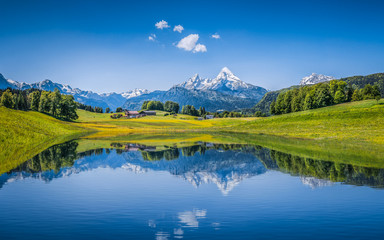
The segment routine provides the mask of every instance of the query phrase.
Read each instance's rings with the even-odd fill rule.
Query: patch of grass
[[[19,164],[29,159],[43,150],[51,146],[80,136],[90,131],[70,122],[61,121],[44,114],[37,112],[30,111],[28,112],[9,109],[4,107],[0,107],[0,172],[5,172],[15,167]]]
[[[362,142],[366,142],[374,144],[384,144],[384,110],[383,99],[379,103],[375,100],[368,100],[366,101],[348,103],[312,110],[287,114],[254,120],[249,122],[236,124],[229,127],[219,128],[223,131],[227,130],[231,131],[270,135],[287,137],[292,138],[297,138],[319,140],[335,140],[358,144]]]

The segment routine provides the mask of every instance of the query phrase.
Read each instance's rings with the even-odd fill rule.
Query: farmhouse
[[[125,116],[128,118],[136,118],[141,116],[138,111],[130,111],[126,110],[125,112]]]
[[[206,115],[206,119],[213,119],[214,117],[214,115]]]

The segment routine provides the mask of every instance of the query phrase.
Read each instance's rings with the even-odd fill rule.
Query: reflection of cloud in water
[[[195,228],[199,227],[199,224],[198,219],[205,218],[206,216],[206,210],[194,210],[192,211],[188,211],[182,212],[178,214],[178,218],[180,219],[180,222],[184,224],[188,227],[195,227]]]
[[[179,229],[174,229],[174,233],[173,231],[174,235],[174,238],[179,238],[177,239],[183,238],[184,230],[183,232],[182,228],[177,228]]]
[[[170,235],[169,233],[165,232],[157,232],[156,235],[156,240],[165,240],[169,239]]]
[[[211,225],[215,230],[219,230],[221,228],[219,228],[221,224],[217,222],[212,223]]]
[[[185,211],[177,213],[178,219],[173,228],[173,233],[172,229],[163,228],[162,224],[163,220],[157,222],[153,219],[148,220],[148,226],[151,228],[157,229],[155,235],[155,240],[163,240],[171,238],[178,239],[182,239],[184,236],[184,228],[199,228],[199,220],[206,218],[207,214],[207,210],[203,209],[195,209],[191,211]],[[208,226],[210,226],[216,230],[219,230],[220,223],[216,222],[209,224],[208,222]],[[165,216],[161,217],[165,219]]]
[[[156,228],[156,224],[154,220],[149,220],[148,222],[148,226],[152,228]]]

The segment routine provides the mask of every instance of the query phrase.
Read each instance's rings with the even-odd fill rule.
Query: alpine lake
[[[265,136],[211,136],[196,134],[192,136],[146,134],[121,136],[105,139],[82,138],[51,146],[29,159],[22,160],[19,165],[0,173],[0,239],[308,239],[380,239],[384,234],[384,160],[382,149],[356,144],[313,143],[301,140],[276,139]],[[1,159],[3,163],[13,159]]]

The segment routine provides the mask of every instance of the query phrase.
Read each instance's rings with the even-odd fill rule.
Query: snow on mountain
[[[311,75],[303,78],[302,79],[300,83],[300,85],[305,85],[316,84],[322,82],[330,81],[335,79],[334,77],[330,76],[328,76],[320,74],[312,73]]]
[[[9,87],[11,88],[23,90],[33,88],[48,91],[53,91],[56,87],[62,94],[73,95],[76,101],[88,105],[97,106],[105,108],[109,107],[113,110],[119,107],[123,106],[127,99],[150,93],[150,91],[143,89],[136,89],[128,91],[121,93],[101,93],[101,94],[89,91],[82,90],[78,88],[72,88],[71,86],[58,83],[56,83],[48,79],[40,82],[30,84],[22,82],[18,82],[10,79],[5,79],[1,73],[0,76],[0,89],[5,89]]]
[[[198,74],[195,74],[194,76],[190,78],[186,81],[180,84],[176,85],[178,87],[182,87],[190,90],[201,89],[205,89],[211,84],[212,80],[207,78],[202,79]]]
[[[301,176],[300,178],[302,183],[312,188],[313,189],[317,188],[331,186],[335,184],[332,181],[328,180],[320,179],[313,177]]]
[[[253,85],[246,83],[242,81],[236,76],[226,67],[224,67],[215,79],[213,79],[210,87],[209,88],[213,90],[225,89],[226,88],[231,90],[232,91],[236,91],[244,89],[246,89],[254,87]]]
[[[175,86],[181,87],[192,90],[218,90],[224,87],[229,89],[233,91],[234,90],[238,90],[242,88],[246,89],[253,85],[246,83],[242,81],[236,76],[226,67],[224,67],[217,76],[217,77],[213,79],[205,78],[201,78],[197,73],[191,78],[184,82]]]
[[[260,99],[268,91],[265,89],[242,81],[236,76],[225,66],[216,77],[212,79],[206,78],[202,78],[197,74],[191,78],[184,82],[175,86],[176,87],[181,87],[185,88],[189,90],[207,90],[216,91],[227,94],[242,98]]]
[[[135,97],[139,96],[143,94],[147,94],[151,92],[150,91],[146,89],[135,89],[133,90],[121,93],[122,96],[127,99],[134,97]]]

